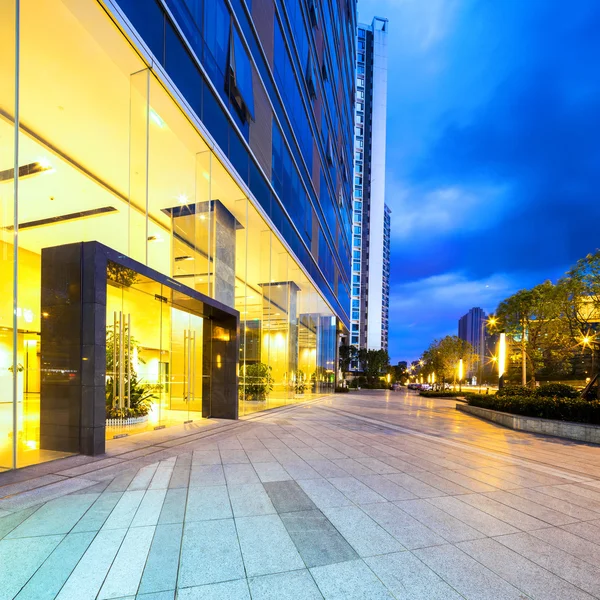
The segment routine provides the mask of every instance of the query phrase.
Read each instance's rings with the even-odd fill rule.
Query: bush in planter
[[[506,385],[500,389],[499,389],[496,395],[499,397],[503,397],[518,396],[523,397],[534,396],[536,392],[535,390],[526,386],[518,385]]]
[[[350,388],[342,386],[339,386],[335,387],[335,393],[348,393]]]
[[[573,387],[569,385],[560,383],[548,383],[540,386],[536,391],[536,395],[539,397],[548,397],[571,398],[575,398],[579,396],[579,392]]]
[[[600,425],[600,400],[589,401],[578,398],[568,398],[525,396],[513,396],[505,397],[494,395],[474,394],[467,399],[469,405],[519,415],[549,419]]]
[[[272,368],[265,364],[260,362],[246,365],[245,370],[245,390],[246,400],[259,401],[264,400],[268,394],[272,391],[274,380],[271,374]]]
[[[306,390],[307,383],[306,382],[306,376],[302,370],[298,370],[296,374],[296,379],[294,385],[294,390],[296,394],[304,394]]]
[[[421,390],[418,395],[429,398],[452,398],[462,396],[467,394],[457,391],[452,391],[442,390],[438,391],[428,390]]]

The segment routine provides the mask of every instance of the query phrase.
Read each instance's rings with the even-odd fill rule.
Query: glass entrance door
[[[170,407],[172,420],[183,419],[188,422],[201,418],[202,414],[202,337],[203,319],[196,315],[188,313],[177,308],[171,306],[171,357],[172,371],[170,391]]]

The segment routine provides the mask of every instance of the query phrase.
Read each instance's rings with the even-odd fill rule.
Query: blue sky
[[[500,300],[522,288],[562,275],[573,262],[600,246],[600,0],[388,0],[359,0],[359,21],[370,22],[373,15],[389,18],[389,48],[386,198],[392,209],[392,274],[390,308],[390,353],[392,361],[416,359],[433,338],[457,333],[457,319],[475,305],[492,313]]]

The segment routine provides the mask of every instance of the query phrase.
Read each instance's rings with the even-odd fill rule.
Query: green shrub
[[[338,386],[335,389],[335,393],[347,393],[349,392],[349,388],[348,387]]]
[[[540,386],[536,391],[536,395],[539,397],[548,397],[571,398],[576,398],[579,394],[575,388],[569,385],[560,383],[548,383]]]
[[[589,401],[577,398],[538,397],[534,396],[506,396],[475,394],[467,399],[469,405],[514,414],[549,419],[600,425],[600,400]]]
[[[497,391],[497,396],[502,397],[518,396],[522,397],[535,396],[535,390],[526,386],[518,385],[506,385]]]

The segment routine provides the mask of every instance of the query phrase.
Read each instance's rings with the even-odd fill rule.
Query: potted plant
[[[296,374],[295,387],[295,394],[304,394],[306,390],[307,385],[306,380],[306,376],[302,370],[298,370]]]
[[[245,376],[244,383],[246,400],[257,401],[265,400],[266,396],[272,391],[274,380],[271,374],[272,368],[264,363],[259,362],[246,365],[245,370]]]

